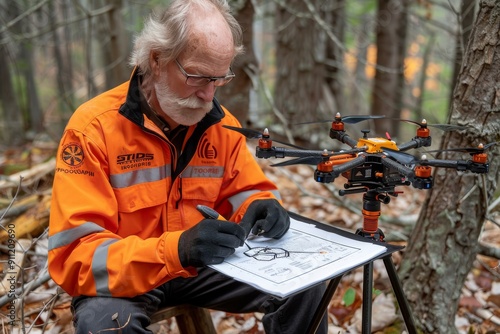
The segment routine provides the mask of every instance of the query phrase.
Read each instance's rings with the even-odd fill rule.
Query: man
[[[241,51],[241,29],[230,13],[226,0],[175,0],[161,16],[152,16],[136,40],[132,61],[135,69],[129,81],[83,104],[71,118],[61,140],[54,181],[49,243],[49,269],[53,280],[72,296],[77,333],[96,333],[114,328],[121,333],[149,333],[150,315],[161,307],[186,303],[235,313],[264,312],[263,323],[267,333],[305,333],[324,290],[324,286],[318,286],[282,301],[220,274],[206,265],[220,263],[244,242],[249,233],[258,231],[267,237],[280,238],[289,228],[289,217],[280,204],[276,186],[264,176],[246,146],[244,137],[222,125],[239,126],[237,120],[214,99],[215,88],[226,84],[234,77],[230,64]],[[206,218],[195,208],[200,204],[214,208],[229,221]],[[326,333],[326,317],[319,332]]]

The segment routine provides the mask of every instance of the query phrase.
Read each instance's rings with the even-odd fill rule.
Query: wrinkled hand
[[[276,199],[265,199],[261,200],[256,200],[250,204],[239,225],[245,229],[247,237],[251,230],[254,235],[261,235],[265,237],[279,239],[288,231],[290,224],[290,219],[288,213],[280,204]]]
[[[223,262],[224,258],[234,253],[236,248],[242,246],[246,237],[245,230],[239,225],[233,222],[211,219],[204,219],[196,225],[182,233],[180,237],[178,247],[179,258],[183,267],[193,266],[194,267],[200,267],[212,264],[218,264]]]

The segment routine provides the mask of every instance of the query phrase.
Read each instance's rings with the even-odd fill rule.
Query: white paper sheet
[[[290,229],[280,240],[252,236],[247,240],[245,245],[239,248],[221,264],[210,266],[214,269],[235,279],[249,284],[260,290],[282,298],[286,297],[315,284],[329,279],[344,273],[379,256],[388,249],[381,245],[346,237],[317,228],[312,224],[308,224],[292,218]]]

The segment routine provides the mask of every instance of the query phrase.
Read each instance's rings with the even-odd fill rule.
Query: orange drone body
[[[381,153],[383,148],[388,148],[394,150],[399,150],[395,142],[394,141],[383,138],[377,137],[379,138],[360,138],[357,144],[357,147],[361,148],[362,147],[367,147],[366,152],[369,153]]]

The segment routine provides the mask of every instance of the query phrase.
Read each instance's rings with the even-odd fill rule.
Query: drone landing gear
[[[368,190],[363,196],[363,227],[357,230],[355,234],[377,241],[384,242],[384,234],[382,230],[378,228],[378,218],[380,215],[380,206],[381,202],[387,204],[391,198],[379,193],[377,190]],[[417,334],[416,326],[411,311],[410,307],[405,295],[390,254],[382,258],[391,283],[392,288],[401,311],[407,330],[409,334]],[[363,300],[362,309],[362,334],[371,334],[372,306],[373,272],[373,261],[363,266],[363,292],[362,296]],[[316,331],[341,280],[343,276],[339,276],[331,280],[323,297],[318,307],[314,318],[307,333],[314,334]]]

